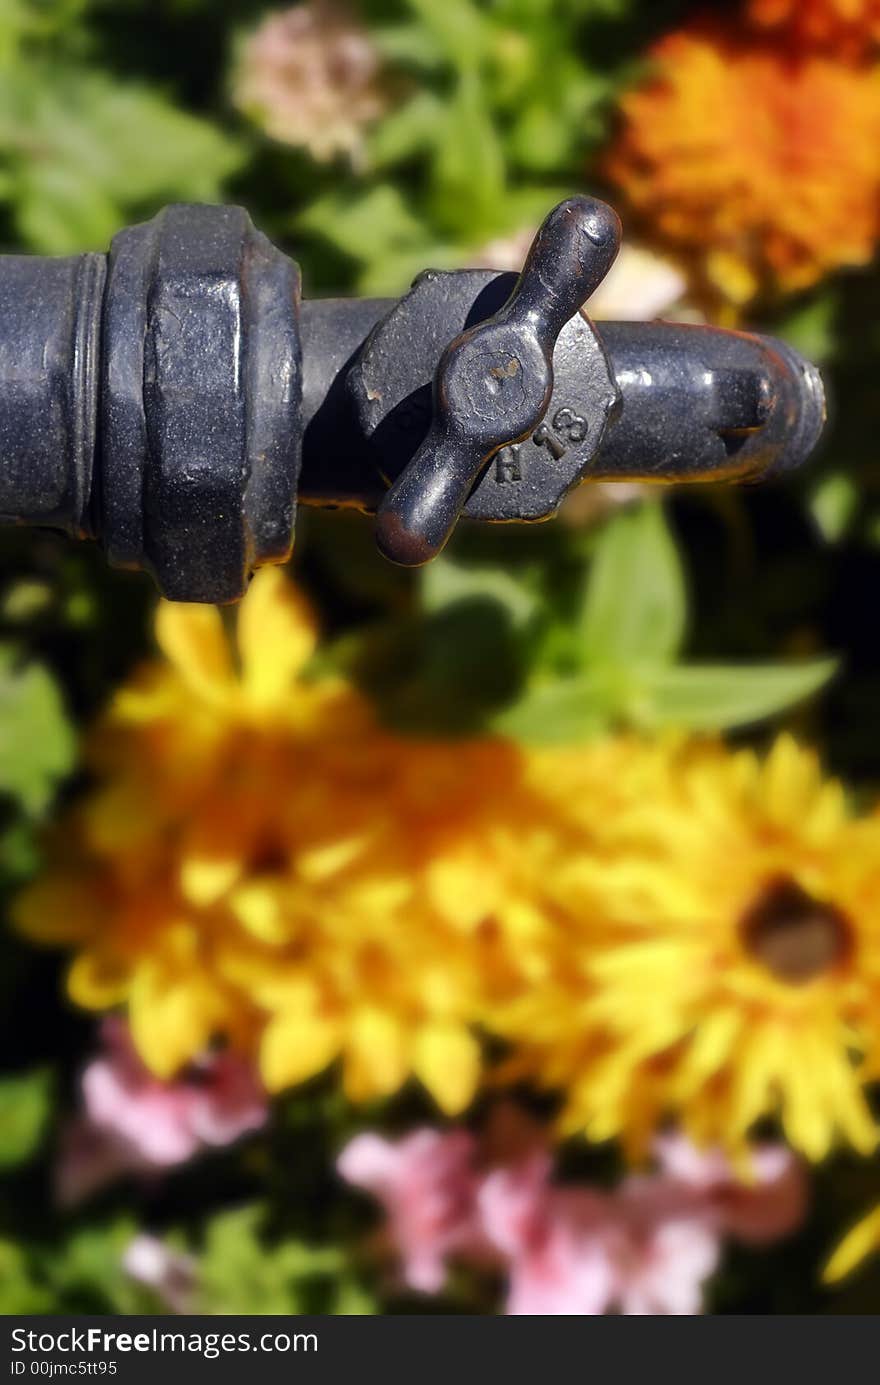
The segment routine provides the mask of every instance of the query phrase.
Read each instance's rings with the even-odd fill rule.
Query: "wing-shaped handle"
[[[377,539],[384,556],[403,565],[421,565],[441,552],[483,467],[500,448],[528,437],[542,421],[553,390],[553,353],[559,333],[603,280],[618,253],[621,234],[620,220],[611,208],[595,198],[574,197],[561,203],[546,217],[532,245],[521,274],[508,300],[494,316],[464,331],[444,350],[435,375],[432,425],[421,446],[384,498],[377,515]]]

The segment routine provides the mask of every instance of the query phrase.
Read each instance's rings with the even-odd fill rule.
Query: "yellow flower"
[[[839,784],[823,781],[814,757],[783,736],[763,763],[750,752],[732,754],[717,746],[671,746],[640,757],[641,783],[611,806],[595,798],[596,839],[590,854],[561,873],[556,887],[567,892],[569,925],[556,938],[552,968],[543,984],[500,1009],[496,1023],[516,1047],[513,1068],[565,1093],[564,1130],[583,1129],[594,1140],[620,1135],[638,1152],[667,1115],[675,1115],[696,1143],[719,1142],[737,1152],[757,1120],[779,1115],[790,1143],[817,1160],[841,1137],[865,1153],[876,1145],[876,1129],[863,1095],[864,1082],[876,1075],[880,1034],[880,819],[852,820]]]
[[[688,256],[699,288],[738,307],[761,293],[800,291],[841,266],[865,264],[871,259],[880,230],[880,70],[875,66],[854,66],[820,52],[793,50],[784,38],[765,37],[708,20],[665,37],[652,52],[652,69],[645,82],[622,98],[622,129],[607,159],[607,170],[653,238],[670,251]]]
[[[86,1009],[127,1006],[135,1044],[152,1070],[166,1078],[218,1036],[257,1056],[267,1087],[282,1090],[339,1063],[345,1093],[355,1101],[387,1096],[415,1076],[449,1114],[465,1108],[482,1078],[481,1031],[492,1030],[512,1043],[512,1070],[566,1094],[565,1127],[643,1147],[666,1114],[677,1114],[692,1137],[737,1149],[762,1116],[780,1114],[790,1141],[816,1159],[840,1136],[869,1151],[876,1136],[861,1090],[880,1068],[880,819],[853,820],[838,784],[823,782],[814,758],[783,737],[765,762],[717,746],[611,737],[579,747],[532,752],[489,738],[450,743],[405,739],[381,729],[361,695],[337,676],[309,675],[317,636],[311,614],[281,571],[267,568],[257,576],[237,615],[234,642],[214,608],[160,605],[156,632],[163,654],[122,687],[86,747],[95,785],[58,826],[49,869],[18,901],[17,922],[32,937],[72,948],[69,994]]]
[[[830,1257],[823,1271],[822,1278],[826,1284],[836,1284],[850,1275],[867,1259],[880,1251],[880,1206],[873,1209],[848,1232]]]
[[[94,1010],[127,1003],[135,1044],[152,1070],[166,1077],[218,1035],[258,1054],[264,1079],[273,1090],[304,1080],[341,1059],[345,1090],[358,1100],[392,1093],[413,1073],[450,1113],[466,1106],[480,1078],[480,1050],[474,1032],[490,994],[536,965],[534,894],[546,856],[544,819],[527,784],[527,763],[513,747],[492,740],[448,745],[401,740],[382,731],[355,690],[335,677],[307,677],[317,638],[311,615],[281,571],[266,568],[256,578],[237,615],[236,645],[231,644],[217,609],[161,604],[155,630],[165,661],[151,664],[121,689],[90,741],[86,757],[98,783],[60,826],[50,871],[18,901],[17,919],[29,935],[76,948],[68,985],[74,1001]]]

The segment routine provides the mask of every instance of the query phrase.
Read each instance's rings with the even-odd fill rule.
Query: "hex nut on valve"
[[[111,245],[104,315],[101,476],[102,539],[111,564],[151,569],[162,592],[173,599],[227,602],[241,597],[256,564],[288,558],[292,547],[301,438],[300,416],[301,368],[298,327],[300,286],[298,268],[254,228],[246,212],[239,208],[171,206],[147,224],[121,232]]]

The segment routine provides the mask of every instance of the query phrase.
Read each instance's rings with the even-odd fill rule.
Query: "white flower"
[[[386,103],[379,79],[380,56],[368,33],[357,22],[348,9],[332,0],[311,0],[288,10],[268,16],[245,43],[233,82],[233,101],[276,140],[307,149],[316,160],[326,161],[341,153],[356,160],[362,148],[365,127],[383,113]]]

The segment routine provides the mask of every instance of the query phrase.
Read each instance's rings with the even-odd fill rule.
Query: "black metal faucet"
[[[56,259],[0,257],[0,518],[99,540],[111,564],[150,570],[166,597],[226,603],[242,596],[254,567],[290,556],[297,502],[376,512],[379,547],[394,562],[418,565],[440,552],[460,514],[487,521],[534,521],[550,517],[572,486],[593,480],[743,481],[791,470],[808,458],[824,426],[824,393],[818,371],[784,343],[757,335],[666,323],[594,324],[580,310],[612,265],[620,243],[619,218],[602,201],[578,196],[555,207],[539,231],[520,276],[476,270],[422,273],[398,300],[301,300],[299,267],[255,230],[246,212],[237,207],[175,206],[115,237],[109,254]]]

